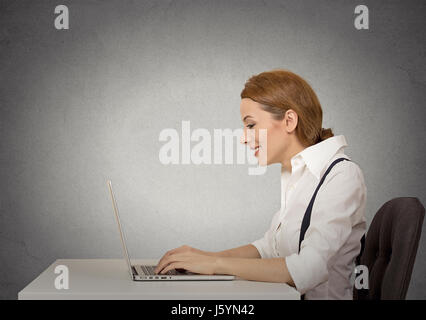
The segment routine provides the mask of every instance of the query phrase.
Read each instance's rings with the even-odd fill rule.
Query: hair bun
[[[321,128],[320,134],[320,138],[319,141],[323,141],[329,138],[334,136],[334,134],[331,128],[325,129],[326,128]]]

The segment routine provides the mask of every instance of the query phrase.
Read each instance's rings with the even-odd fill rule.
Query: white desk
[[[258,300],[262,299],[281,300],[293,300],[300,299],[299,293],[293,288],[287,284],[249,281],[238,279],[230,281],[131,281],[127,266],[124,259],[58,259],[18,294],[19,300],[37,299],[127,299],[162,300]],[[56,289],[54,283],[59,274],[55,274],[54,270],[57,265],[64,265],[68,267],[69,273],[69,289]],[[133,259],[132,264],[149,264],[156,265],[158,260],[150,259]]]

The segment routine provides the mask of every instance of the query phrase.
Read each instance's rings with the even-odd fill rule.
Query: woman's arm
[[[211,252],[198,249],[186,245],[167,251],[159,261],[155,270],[156,273],[160,272],[164,266],[164,261],[170,258],[171,255],[182,254],[197,254],[212,257],[216,259],[220,257],[251,258],[259,258],[261,257],[258,251],[255,246],[250,244],[243,246],[218,252]]]
[[[168,251],[162,258],[155,269],[155,273],[164,274],[173,269],[184,269],[195,273],[206,274],[226,274],[233,275],[248,280],[270,282],[280,282],[295,286],[292,278],[289,273],[286,262],[284,258],[254,258],[259,255],[255,246],[250,244],[241,247],[227,250],[220,252],[207,252],[192,248],[188,246],[184,246]],[[230,254],[237,255],[244,255],[252,258],[229,257]]]
[[[234,275],[247,280],[269,282],[277,282],[286,283],[294,287],[295,285],[291,276],[287,268],[286,262],[284,258],[255,259],[239,258],[227,258],[217,257],[215,271],[216,274],[227,274]]]
[[[231,258],[261,258],[261,257],[256,247],[251,244],[250,244],[218,252],[206,252],[207,255],[218,257]]]

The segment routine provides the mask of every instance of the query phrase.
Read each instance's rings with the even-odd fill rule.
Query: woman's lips
[[[258,156],[259,148],[260,147],[256,147],[255,150],[254,156],[257,157]]]

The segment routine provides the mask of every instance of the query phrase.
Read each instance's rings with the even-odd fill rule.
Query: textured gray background
[[[324,127],[331,127],[336,134],[344,134],[350,146],[345,151],[363,169],[368,189],[367,213],[368,223],[383,203],[397,196],[415,196],[425,203],[424,183],[426,176],[424,167],[426,78],[425,65],[425,1],[115,1],[0,1],[0,298],[11,299],[57,258],[112,258],[123,257],[106,184],[112,178],[132,257],[159,257],[169,249],[186,243],[205,250],[221,250],[249,243],[263,235],[280,203],[280,168],[274,164],[264,176],[248,176],[248,165],[162,165],[157,157],[160,149],[159,134],[163,128],[180,128],[181,120],[191,120],[191,128],[240,128],[239,95],[246,79],[251,75],[274,68],[287,68],[306,78],[317,92],[324,110]],[[412,299],[426,299],[426,237],[423,233],[408,295]],[[70,30],[60,32],[54,28],[54,6],[65,3],[70,8]],[[353,25],[354,7],[364,3],[370,8],[370,30],[357,31]]]

